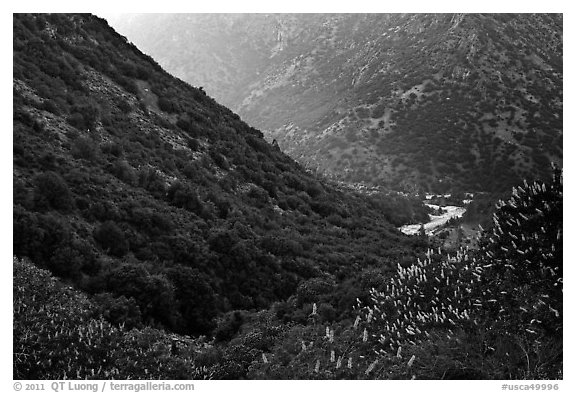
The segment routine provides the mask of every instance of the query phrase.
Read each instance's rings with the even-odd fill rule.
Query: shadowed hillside
[[[400,235],[388,222],[387,214],[403,221],[397,212],[386,211],[378,197],[370,199],[337,191],[304,171],[298,164],[265,141],[259,131],[246,125],[234,114],[200,91],[174,78],[112,30],[105,21],[89,15],[14,15],[14,252],[72,282],[87,293],[98,294],[98,301],[113,320],[138,326],[148,324],[186,333],[208,333],[214,328],[216,315],[234,309],[259,309],[292,295],[302,281],[318,277],[340,280],[370,266],[385,266],[398,255],[410,254],[415,241]]]

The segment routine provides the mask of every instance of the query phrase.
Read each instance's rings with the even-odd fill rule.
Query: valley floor
[[[406,225],[399,228],[399,230],[408,235],[414,235],[418,233],[423,225],[427,235],[432,235],[441,227],[447,223],[450,219],[462,217],[466,211],[466,207],[452,206],[442,206],[431,204],[425,204],[425,205],[434,209],[439,209],[441,208],[444,213],[437,215],[430,215],[430,221],[426,223],[422,223]]]

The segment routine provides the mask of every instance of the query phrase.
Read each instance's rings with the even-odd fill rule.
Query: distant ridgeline
[[[506,191],[524,179],[532,180],[551,176],[548,162],[562,163],[563,75],[563,14],[139,14],[112,20],[113,25],[171,72],[191,83],[204,86],[207,92],[237,112],[250,124],[261,129],[270,140],[276,139],[282,149],[308,167],[340,180],[371,183],[405,191],[419,189],[441,192],[452,190],[497,192]]]
[[[129,327],[150,325],[188,334],[209,334],[216,325],[216,316],[234,309],[261,309],[292,295],[306,280],[353,281],[360,270],[370,267],[392,269],[392,262],[424,250],[425,240],[406,238],[393,228],[417,214],[410,204],[389,206],[384,199],[339,192],[306,173],[297,163],[265,141],[260,132],[242,122],[239,117],[200,91],[174,78],[109,27],[105,21],[94,16],[66,14],[34,15],[15,14],[13,46],[14,170],[14,254],[26,258],[88,292],[109,321]],[[359,286],[339,308],[346,311],[360,291]]]

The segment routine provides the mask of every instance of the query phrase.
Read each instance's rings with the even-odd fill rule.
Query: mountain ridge
[[[339,191],[308,173],[302,167],[263,139],[261,132],[243,123],[233,112],[215,102],[202,91],[170,76],[156,63],[112,30],[103,19],[88,15],[14,15],[14,142],[13,146],[14,218],[14,253],[74,283],[81,290],[99,296],[102,306],[119,320],[129,319],[133,325],[150,324],[185,333],[206,334],[213,330],[217,316],[233,309],[259,309],[292,295],[301,283],[319,276],[341,281],[354,271],[376,264],[388,265],[393,255],[415,252],[409,248],[423,241],[402,236],[389,221],[402,221],[427,214],[415,203],[383,195],[370,197]]]
[[[308,167],[340,180],[369,183],[407,190],[420,189],[444,191],[454,188],[470,191],[503,191],[524,178],[537,178],[551,175],[546,162],[562,162],[562,16],[552,14],[519,15],[507,14],[357,14],[191,15],[134,16],[132,21],[114,23],[121,31],[190,83],[200,85],[264,132],[269,141],[276,139],[282,149]]]

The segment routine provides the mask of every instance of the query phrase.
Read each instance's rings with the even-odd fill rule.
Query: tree
[[[419,236],[420,236],[424,238],[426,238],[427,237],[424,225],[425,224],[421,224],[420,228],[419,229]]]
[[[160,274],[151,275],[143,266],[131,264],[122,264],[109,272],[106,277],[107,290],[118,295],[123,295],[128,298],[132,297],[136,300],[144,318],[149,323],[155,321],[162,323],[167,327],[173,329],[177,318],[176,301],[174,295],[174,288],[172,284],[164,275]]]

